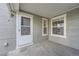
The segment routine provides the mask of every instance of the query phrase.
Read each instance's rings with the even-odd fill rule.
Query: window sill
[[[42,34],[42,36],[47,36],[49,34]]]
[[[51,36],[59,37],[64,38],[66,38],[66,36],[60,35],[51,34]]]

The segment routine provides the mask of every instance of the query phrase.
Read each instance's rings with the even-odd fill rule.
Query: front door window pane
[[[21,25],[30,26],[30,18],[22,17],[21,20]]]
[[[30,35],[30,29],[31,31],[30,26],[30,18],[22,17],[21,20],[21,35]]]
[[[21,27],[21,35],[30,35],[30,27]]]

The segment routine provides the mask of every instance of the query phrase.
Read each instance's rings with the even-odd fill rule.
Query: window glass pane
[[[57,21],[57,26],[64,26],[64,20],[59,20],[61,21]]]
[[[54,30],[52,32],[53,34],[57,34],[57,28],[56,27],[51,29]]]
[[[42,32],[43,34],[47,34],[48,25],[48,21],[49,20],[46,19],[42,20],[42,27],[43,31]]]
[[[30,27],[21,27],[21,35],[30,35]]]
[[[53,34],[62,35],[64,35],[64,32],[63,27],[54,27],[56,28],[52,28],[53,32]]]
[[[46,27],[46,20],[44,20],[43,26]]]
[[[52,21],[52,34],[60,35],[64,35],[64,17],[57,17],[59,18],[54,18]]]
[[[57,26],[57,22],[55,22],[57,21],[53,22],[52,26],[53,24],[53,26]]]
[[[21,20],[21,25],[30,26],[30,18],[22,17]]]
[[[47,34],[47,28],[44,28],[44,34]]]
[[[64,35],[64,29],[63,31],[64,28],[63,27],[59,27],[58,29],[57,27],[57,34],[60,35]]]

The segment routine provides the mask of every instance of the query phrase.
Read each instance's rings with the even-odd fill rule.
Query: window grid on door
[[[30,35],[30,18],[25,17],[21,17],[21,35]]]

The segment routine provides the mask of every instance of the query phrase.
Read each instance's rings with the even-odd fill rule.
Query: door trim
[[[33,45],[33,15],[27,14],[28,13],[18,12],[20,13],[16,13],[16,48],[19,48],[30,45]],[[31,18],[31,29],[32,41],[31,43],[24,45],[20,47],[18,47],[19,34],[19,30],[18,32],[19,28],[18,25],[19,27],[18,23],[19,24],[18,18],[19,20],[19,16],[22,16]]]

